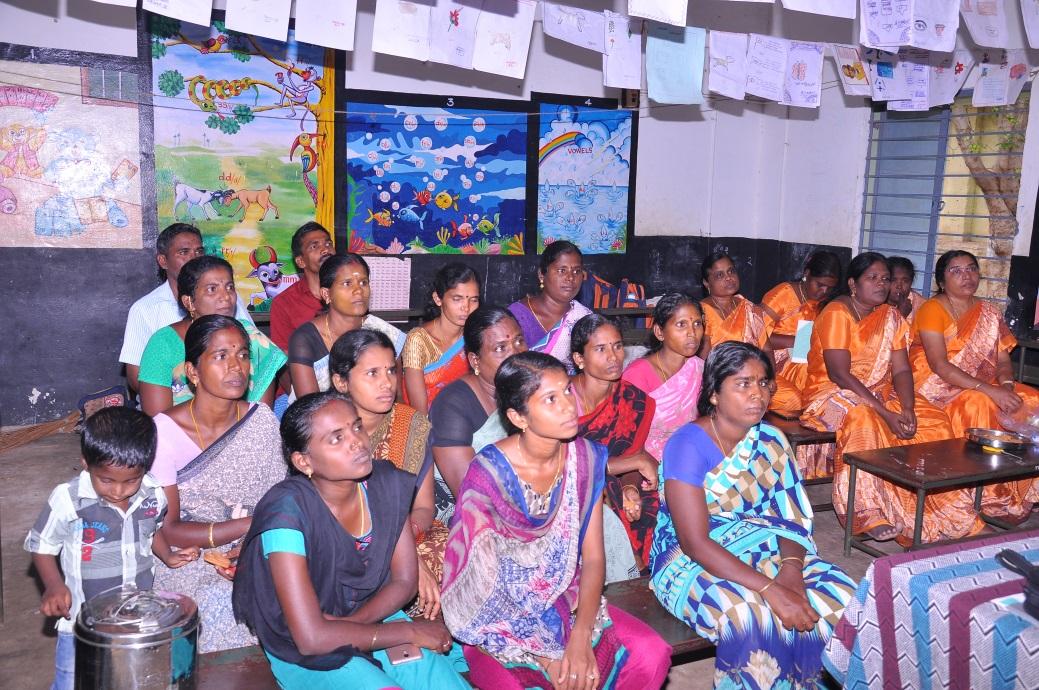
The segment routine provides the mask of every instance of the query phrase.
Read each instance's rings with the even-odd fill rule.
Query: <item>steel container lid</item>
[[[124,585],[104,591],[92,598],[82,606],[75,625],[75,634],[78,640],[91,644],[108,647],[140,647],[166,643],[174,639],[192,634],[199,626],[197,606],[190,597],[175,593],[139,589],[130,585]]]

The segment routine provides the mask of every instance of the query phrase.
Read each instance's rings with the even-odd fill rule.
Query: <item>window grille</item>
[[[136,108],[139,100],[138,77],[135,73],[94,67],[81,67],[81,90],[83,103],[87,104],[132,107]]]
[[[879,108],[872,113],[865,177],[860,249],[908,257],[917,269],[914,287],[927,297],[934,293],[933,271],[936,257],[950,249],[964,249],[977,255],[984,278],[977,294],[1005,306],[1012,240],[999,246],[992,239],[992,222],[1010,218],[1006,211],[991,210],[988,201],[995,198],[1005,199],[1011,215],[1015,213],[1030,92],[1024,91],[1015,106],[976,109],[970,106],[970,94],[961,95],[954,105],[923,112],[890,112]],[[1000,178],[1001,189],[987,196],[978,183],[979,178]],[[971,127],[971,136],[962,134],[967,121]]]

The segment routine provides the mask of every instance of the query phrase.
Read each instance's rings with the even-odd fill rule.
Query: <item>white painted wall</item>
[[[866,99],[844,97],[831,59],[825,60],[823,106],[817,111],[767,104],[710,99],[702,107],[666,106],[650,103],[643,92],[639,137],[636,206],[637,235],[728,235],[857,246],[869,115]],[[523,98],[536,91],[598,96],[618,96],[602,86],[600,55],[545,37],[536,24],[524,82],[474,72],[371,53],[370,44],[375,0],[360,0],[357,50],[347,56],[347,85],[352,88],[421,93]],[[0,41],[77,50],[132,55],[137,51],[134,11],[86,0],[0,0]],[[805,40],[854,42],[858,33],[853,21],[785,11],[777,5],[713,0],[698,0],[690,6],[689,24],[713,29],[758,32]],[[1039,183],[1039,137],[1032,137],[1027,146],[1017,254],[1027,252],[1035,200],[1033,191]],[[626,0],[566,0],[571,4],[599,10],[604,6],[625,12]],[[1024,45],[1020,19],[1012,16],[1016,41]],[[1033,121],[1039,122],[1039,101],[1033,103]]]

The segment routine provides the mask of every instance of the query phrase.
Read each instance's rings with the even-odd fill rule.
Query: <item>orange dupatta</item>
[[[834,302],[824,308],[814,324],[808,361],[808,373],[804,396],[807,404],[800,418],[806,426],[819,430],[837,430],[850,408],[864,403],[858,395],[849,390],[841,389],[829,378],[823,356],[824,349],[844,349],[849,351],[851,358],[851,374],[862,382],[880,400],[894,399],[891,375],[892,351],[908,347],[908,325],[895,308],[888,305],[881,305],[857,323],[851,311],[844,303]]]
[[[909,354],[918,393],[940,408],[947,405],[964,390],[950,385],[933,372],[927,362],[926,354],[918,335],[921,330],[937,330],[934,326],[941,326],[949,362],[971,376],[989,384],[996,384],[996,363],[999,352],[1010,352],[1018,344],[997,308],[988,302],[979,301],[955,322],[936,297],[921,306],[913,328],[913,342]]]
[[[771,320],[760,307],[740,295],[734,295],[737,305],[731,314],[724,318],[714,309],[703,309],[705,324],[705,336],[713,347],[722,342],[732,340],[748,343],[763,349],[767,342]]]

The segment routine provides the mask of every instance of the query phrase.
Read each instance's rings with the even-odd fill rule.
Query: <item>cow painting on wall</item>
[[[207,253],[220,253],[234,266],[237,291],[252,310],[267,311],[272,297],[297,279],[289,243],[295,228],[313,219],[331,228],[333,219],[332,150],[331,131],[334,95],[331,56],[324,48],[296,43],[290,30],[287,43],[230,32],[219,20],[210,27],[198,27],[157,15],[145,15],[152,70],[155,133],[156,195],[159,228],[173,221],[191,222],[201,229]]]

